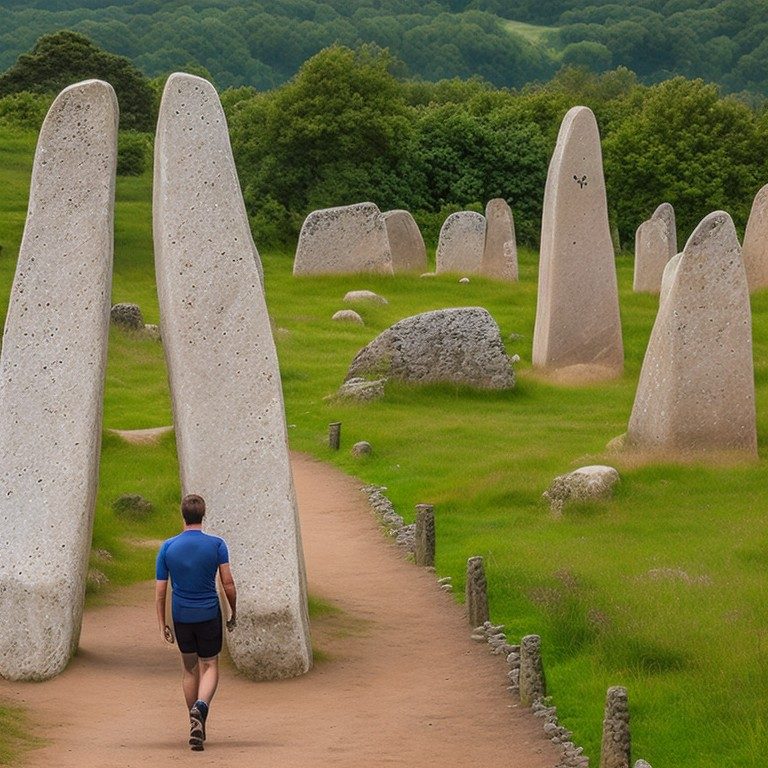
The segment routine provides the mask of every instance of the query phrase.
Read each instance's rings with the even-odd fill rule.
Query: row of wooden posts
[[[630,768],[630,747],[629,714],[626,689],[620,686],[613,686],[607,690],[603,728],[600,763],[599,768]],[[546,698],[546,684],[541,653],[541,638],[537,635],[528,635],[522,638],[519,648],[519,692],[521,704],[526,707],[530,707]],[[469,625],[473,630],[489,624],[488,588],[483,559],[480,555],[468,558],[465,588],[465,603]],[[415,543],[414,558],[417,566],[435,568],[436,532],[434,505],[417,503],[415,521]],[[329,447],[338,451],[340,444],[341,422],[334,422],[329,425]],[[639,759],[634,768],[652,768],[644,761]]]

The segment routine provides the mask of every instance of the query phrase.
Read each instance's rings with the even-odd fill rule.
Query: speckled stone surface
[[[380,334],[358,353],[351,364],[346,377],[346,381],[358,377],[389,377],[415,383],[449,382],[490,389],[508,389],[514,386],[515,378],[511,360],[504,349],[498,326],[486,309],[476,307],[431,311],[401,320]]]
[[[664,269],[670,257],[667,227],[663,221],[656,219],[650,219],[643,222],[637,229],[635,235],[634,269],[633,280],[633,292],[660,293]]]
[[[294,261],[293,274],[297,276],[301,275],[366,273],[393,274],[393,262],[383,215],[374,203],[365,202],[357,204],[317,210],[309,214],[302,225]]]
[[[168,79],[161,104],[155,148],[154,219],[155,257],[163,341],[169,373],[183,493],[200,493],[207,502],[206,529],[226,539],[238,592],[238,629],[226,635],[231,656],[240,672],[255,679],[283,678],[305,673],[311,665],[304,562],[288,450],[280,376],[262,285],[257,268],[258,257],[249,230],[230,147],[225,118],[216,91],[205,79],[178,73]]]
[[[484,250],[486,226],[485,217],[481,214],[469,211],[459,211],[448,216],[441,227],[436,254],[436,273],[450,272],[465,274],[479,274]]]
[[[768,184],[760,189],[754,199],[744,236],[742,255],[747,277],[750,292],[762,289],[768,286]]]
[[[486,229],[483,254],[481,262],[480,272],[486,276],[502,280],[516,281],[518,277],[517,253],[513,214],[507,202],[502,198],[497,198],[488,202],[485,209]]]
[[[623,352],[614,251],[609,228],[599,132],[593,113],[587,107],[574,107],[565,115],[549,168],[544,197],[537,306],[533,345],[532,361],[535,366],[551,369],[582,365],[604,368],[606,379],[619,374],[623,368]]]
[[[92,79],[65,88],[54,101],[42,126],[32,172],[29,208],[7,315],[0,365],[0,545],[4,554],[0,561],[0,675],[10,679],[46,680],[62,671],[77,647],[81,623],[99,468],[103,388],[109,327],[113,240],[113,219],[118,109],[114,90],[106,83]]]
[[[719,211],[706,216],[690,237],[665,288],[644,360],[627,433],[626,445],[647,449],[692,450],[734,450],[756,455],[756,422],[749,292],[735,229],[729,214]]]
[[[405,210],[394,210],[383,213],[390,249],[394,273],[407,272],[423,272],[427,267],[427,260],[426,249],[422,235],[416,222],[410,212]]]
[[[675,211],[672,205],[667,202],[663,202],[657,207],[651,217],[651,220],[662,222],[666,232],[666,238],[668,245],[668,258],[672,258],[677,252],[677,235]]]

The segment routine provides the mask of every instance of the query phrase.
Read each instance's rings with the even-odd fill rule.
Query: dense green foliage
[[[151,77],[189,68],[191,64],[206,67],[219,87],[246,85],[267,89],[288,80],[306,59],[335,42],[355,47],[363,43],[374,43],[390,49],[414,74],[428,79],[480,75],[499,85],[517,85],[553,74],[557,64],[548,51],[505,29],[499,17],[472,9],[462,14],[449,13],[449,2],[402,0],[395,2],[336,0],[278,0],[274,1],[198,0],[130,0],[116,4],[110,0],[88,0],[82,3],[53,0],[24,1],[3,0],[0,7],[0,69],[8,67],[21,52],[31,47],[39,36],[65,27],[86,34],[103,47],[128,57]]]
[[[657,82],[678,75],[717,82],[729,91],[764,94],[768,83],[768,0],[552,0],[521,0],[511,3],[504,0],[397,0],[393,2],[338,0],[216,0],[127,0],[116,5],[112,0],[0,0],[0,70],[9,66],[42,35],[67,27],[85,34],[109,50],[128,57],[151,77],[194,67],[205,67],[220,88],[244,85],[269,89],[289,79],[307,58],[335,43],[353,47],[368,43],[386,47],[407,66],[409,74],[430,80],[479,75],[496,85],[515,86],[550,77],[561,64],[585,65],[598,73],[621,65],[636,71],[643,82]],[[518,22],[542,25],[536,30]]]
[[[768,123],[765,116],[739,101],[719,96],[714,86],[681,78],[645,87],[625,68],[598,75],[567,67],[547,84],[516,91],[496,88],[480,80],[431,83],[397,80],[395,63],[387,52],[368,47],[355,52],[335,45],[309,60],[288,84],[263,94],[242,88],[223,93],[240,178],[259,243],[291,243],[309,210],[370,200],[385,209],[404,208],[413,211],[433,243],[447,211],[462,208],[481,209],[493,197],[506,197],[514,212],[519,240],[533,245],[537,244],[547,166],[562,118],[570,107],[582,103],[595,110],[604,141],[604,160],[610,214],[623,242],[631,247],[635,229],[664,200],[675,206],[682,242],[703,216],[719,207],[728,211],[743,229],[755,194],[768,178]]]
[[[424,280],[408,276],[292,278],[290,253],[262,248],[267,298],[277,342],[291,445],[333,463],[366,481],[385,485],[399,512],[411,518],[415,503],[432,502],[437,506],[437,575],[452,575],[457,595],[461,596],[467,556],[485,556],[493,621],[506,623],[510,638],[540,632],[549,686],[562,720],[597,765],[605,687],[620,683],[629,687],[634,758],[644,757],[656,768],[762,768],[768,748],[768,673],[765,614],[768,537],[764,517],[768,427],[768,290],[752,295],[759,461],[737,465],[652,463],[605,453],[606,442],[625,429],[658,299],[632,292],[632,259],[624,253],[617,261],[626,362],[624,375],[612,383],[581,388],[555,386],[539,379],[529,365],[536,296],[537,258],[534,251],[520,250],[520,283],[510,284],[475,278],[467,286],[446,275]],[[513,392],[492,393],[445,386],[420,388],[390,385],[385,400],[364,406],[325,401],[339,385],[355,352],[384,328],[406,315],[442,307],[484,305],[499,323],[508,351],[522,355],[517,386]],[[93,542],[114,555],[107,561],[94,552],[92,566],[106,572],[111,584],[89,593],[89,602],[110,601],[114,586],[152,577],[153,541],[176,531],[179,479],[172,434],[153,447],[129,445],[108,431],[104,436]],[[171,416],[162,344],[114,329],[110,338],[104,413],[104,429],[169,425]],[[136,301],[149,322],[158,322],[151,235],[151,173],[118,179],[113,301]],[[25,215],[34,136],[0,127],[0,317],[7,302]],[[622,483],[614,500],[568,507],[562,519],[553,519],[539,496],[554,475],[590,463],[611,463],[621,470]],[[366,326],[345,325],[329,320],[347,290],[364,287],[382,293],[390,304],[360,308]],[[18,748],[32,724],[0,706],[0,728],[6,736],[0,758],[18,764]],[[145,521],[122,521],[115,516],[111,503],[123,493],[139,493],[156,509]],[[326,445],[327,423],[343,421],[342,451],[332,453]],[[617,93],[620,84],[612,80],[582,83],[583,93]],[[347,450],[359,438],[372,442],[374,454],[358,460]],[[540,95],[526,107],[534,114],[544,114],[551,101]],[[611,100],[605,102],[601,119],[609,122]]]
[[[64,30],[39,38],[30,53],[22,54],[13,66],[0,75],[0,97],[21,92],[55,94],[72,83],[91,78],[97,78],[108,81],[115,89],[120,105],[120,128],[148,131],[153,129],[153,117],[152,112],[153,94],[147,79],[127,58],[108,53],[92,43],[86,36],[70,31]]]

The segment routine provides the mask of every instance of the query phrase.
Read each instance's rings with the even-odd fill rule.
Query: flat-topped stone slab
[[[449,215],[441,227],[436,255],[436,274],[450,272],[464,274],[476,274],[480,272],[481,265],[485,243],[486,223],[485,217],[481,214],[469,211],[461,211]]]
[[[745,231],[742,253],[743,260],[750,292],[763,289],[768,285],[768,184],[761,188],[755,196]]]
[[[206,529],[226,539],[238,592],[238,628],[226,635],[231,658],[242,673],[256,679],[285,678],[305,673],[312,665],[307,609],[306,580],[295,496],[289,460],[280,375],[255,248],[251,239],[230,146],[225,117],[215,90],[205,79],[178,73],[168,78],[161,104],[155,145],[154,212],[155,259],[163,341],[170,383],[183,493],[203,495],[207,504]]]
[[[383,332],[358,353],[349,367],[346,380],[361,377],[381,376],[417,383],[447,382],[489,389],[506,389],[514,387],[515,379],[512,361],[505,351],[497,324],[484,308],[470,307],[431,311],[401,320]]]
[[[502,198],[497,198],[488,202],[485,210],[486,228],[485,239],[480,271],[483,275],[501,280],[517,281],[518,277],[517,253],[513,214],[511,209],[506,200]]]
[[[677,262],[670,270],[643,364],[625,442],[628,447],[681,451],[739,451],[754,457],[757,450],[755,404],[749,293],[736,232],[730,216],[719,210],[707,216],[693,232]]]
[[[537,306],[532,359],[534,366],[550,370],[583,365],[603,371],[605,379],[619,375],[623,368],[623,352],[614,251],[609,228],[599,133],[594,116],[587,107],[573,107],[566,115],[561,126],[555,150],[550,163],[544,197]]]
[[[417,224],[410,212],[405,210],[392,210],[383,214],[384,221],[389,242],[394,273],[409,272],[423,272],[427,267],[427,256],[423,237]]]
[[[393,274],[393,264],[390,246],[384,219],[379,209],[373,202],[363,202],[358,204],[321,209],[309,214],[302,225],[296,251],[293,270],[293,275],[347,274],[362,273]]]
[[[53,102],[40,132],[32,173],[28,213],[7,315],[0,362],[0,537],[3,553],[0,564],[0,675],[10,679],[43,680],[62,672],[76,648],[79,640],[98,478],[103,390],[109,327],[113,242],[113,218],[118,118],[117,100],[110,84],[90,79],[64,89]]]

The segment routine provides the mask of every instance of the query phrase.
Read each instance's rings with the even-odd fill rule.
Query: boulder
[[[588,501],[608,498],[612,496],[614,488],[619,481],[620,477],[616,469],[608,466],[598,465],[582,467],[567,474],[556,477],[548,489],[543,495],[554,511],[559,511],[568,501]]]
[[[466,274],[476,274],[480,272],[485,242],[486,224],[485,217],[481,214],[468,211],[462,211],[450,214],[441,227],[436,255],[436,273],[452,272]]]
[[[131,303],[119,303],[112,306],[110,314],[111,323],[124,329],[134,331],[139,331],[144,330],[145,324],[141,310],[138,305]]]
[[[333,399],[349,400],[361,402],[368,402],[382,398],[385,393],[384,387],[387,379],[367,380],[361,377],[354,377],[345,381],[339,389]]]
[[[343,299],[345,303],[366,302],[376,303],[385,305],[388,304],[387,299],[369,290],[354,290],[346,293]]]
[[[371,444],[367,441],[359,441],[354,444],[351,450],[352,454],[356,456],[370,455],[372,452],[372,448]]]
[[[308,215],[302,226],[296,251],[293,271],[294,275],[343,274],[366,273],[393,274],[393,264],[387,231],[382,214],[374,203],[366,202],[353,205],[336,207],[314,211]]]
[[[358,313],[353,310],[339,310],[332,315],[332,320],[336,321],[352,323],[364,325],[364,320]]]
[[[497,324],[486,310],[478,307],[445,309],[428,312],[404,319],[384,331],[357,354],[349,368],[346,380],[363,376],[385,376],[408,382],[421,383],[447,382],[491,389],[508,389],[514,386],[515,378],[511,360],[505,351]]]

